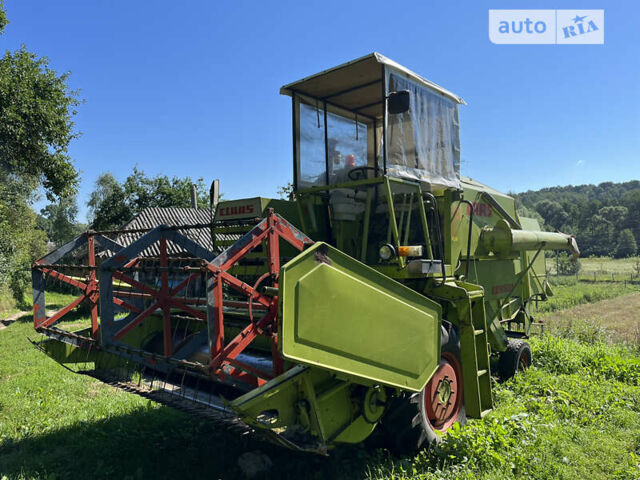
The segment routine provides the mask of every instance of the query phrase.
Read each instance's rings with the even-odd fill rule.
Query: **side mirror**
[[[393,114],[399,114],[404,113],[408,111],[410,107],[410,92],[407,90],[401,90],[403,91],[392,92],[387,96],[388,101],[387,105],[388,113]]]

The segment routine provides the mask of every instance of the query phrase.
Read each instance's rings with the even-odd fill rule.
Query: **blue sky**
[[[278,94],[281,85],[376,50],[463,97],[469,105],[461,107],[462,173],[505,191],[519,191],[557,185],[640,179],[640,34],[635,13],[626,2],[453,1],[377,2],[324,1],[320,2],[166,1],[4,0],[10,23],[0,41],[0,48],[14,50],[24,43],[29,50],[49,57],[56,71],[72,71],[70,82],[85,100],[75,120],[82,135],[69,150],[82,176],[79,201],[83,221],[86,201],[97,175],[107,170],[123,181],[136,164],[150,174],[202,177],[208,182],[218,177],[226,197],[271,196],[292,177],[291,100]],[[540,8],[553,9],[576,8],[605,9],[605,45],[493,45],[488,38],[488,8]]]

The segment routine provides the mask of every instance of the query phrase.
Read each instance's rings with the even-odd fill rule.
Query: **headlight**
[[[396,254],[395,249],[392,245],[388,244],[387,244],[380,246],[379,252],[379,256],[381,260],[386,261],[390,260],[394,258]]]

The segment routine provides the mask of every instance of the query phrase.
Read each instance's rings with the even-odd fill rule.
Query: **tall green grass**
[[[548,335],[531,339],[534,358],[534,368],[505,383],[494,385],[494,394],[497,408],[482,420],[471,420],[465,428],[456,429],[447,436],[446,441],[412,459],[389,461],[372,469],[371,478],[418,479],[492,479],[515,478],[553,479],[640,479],[640,358],[625,347],[592,341],[593,327],[585,322],[563,337]]]
[[[534,308],[534,311],[543,313],[561,310],[588,303],[591,303],[631,293],[640,291],[640,284],[634,284],[622,282],[587,282],[579,281],[574,277],[550,277],[551,287],[554,295],[543,302],[539,302]]]
[[[385,451],[362,446],[336,448],[328,458],[293,452],[222,430],[217,426],[104,385],[91,379],[67,371],[39,353],[25,339],[35,335],[26,319],[0,331],[0,478],[74,479],[79,478],[242,478],[236,459],[244,452],[258,450],[270,456],[273,466],[265,478],[412,479],[631,479],[640,478],[640,357],[624,346],[605,344],[595,326],[576,322],[571,329],[531,339],[535,366],[518,378],[494,386],[495,410],[481,420],[470,420],[465,428],[453,430],[443,443],[412,458],[395,458]]]

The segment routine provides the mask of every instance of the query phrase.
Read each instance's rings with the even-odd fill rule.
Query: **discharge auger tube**
[[[527,230],[516,230],[511,228],[505,220],[501,220],[493,227],[484,227],[481,236],[481,241],[486,249],[496,254],[507,254],[518,251],[533,251],[541,248],[544,250],[569,250],[576,258],[580,253],[577,244],[573,236],[561,233]]]

